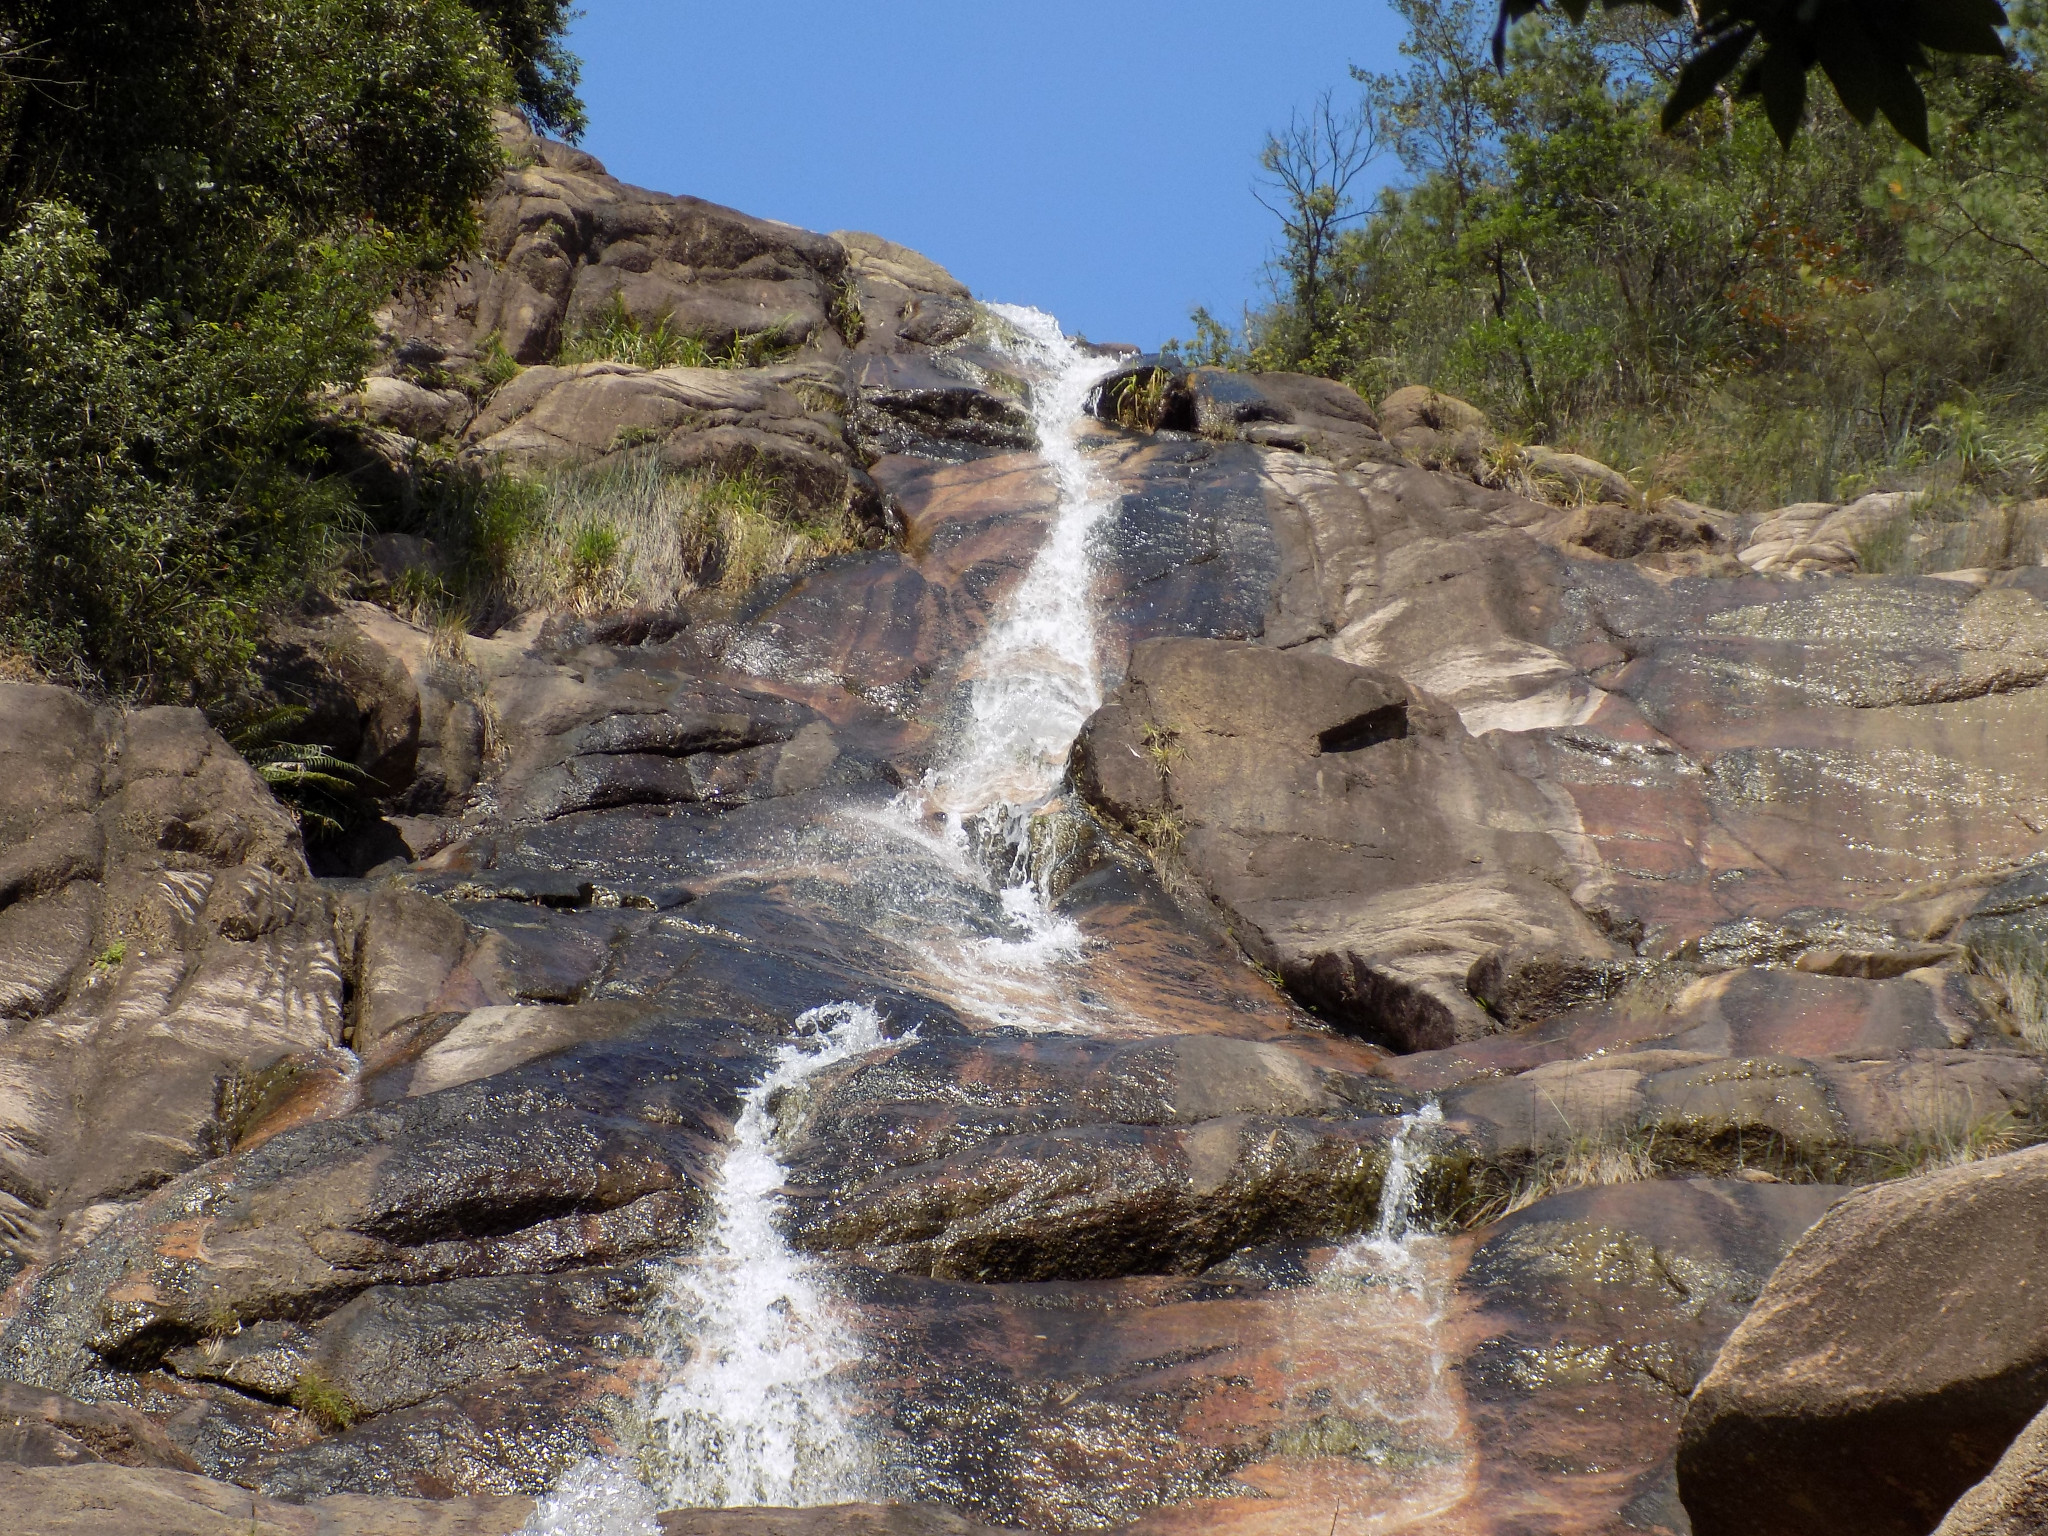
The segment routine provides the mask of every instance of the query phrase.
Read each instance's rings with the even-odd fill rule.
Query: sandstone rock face
[[[1680,1488],[1698,1533],[1923,1533],[1936,1527],[1949,1505],[1984,1476],[2048,1399],[2048,1305],[2035,1295],[2048,1236],[2041,1214],[2048,1150],[2033,1150],[1867,1190],[1836,1209],[1797,1244],[1732,1338],[1689,1405],[1679,1459]]]
[[[149,1189],[227,1151],[267,1073],[332,1070],[343,1027],[341,972],[325,893],[309,881],[296,827],[250,768],[192,710],[97,710],[57,687],[0,683],[0,1015],[7,1020],[0,1055],[8,1090],[0,1104],[0,1228],[8,1270],[78,1245]]]
[[[506,1531],[586,1455],[660,1468],[671,1438],[652,1405],[716,1344],[676,1297],[744,1195],[754,1259],[809,1276],[857,1358],[836,1379],[868,1479],[824,1491],[906,1503],[665,1513],[668,1531],[1428,1532],[1432,1536],[1759,1530],[1810,1505],[1866,1531],[1958,1521],[2026,1522],[2035,1489],[2026,1181],[2048,1114],[2040,999],[2048,582],[2021,568],[1954,581],[1878,578],[1836,557],[1831,507],[1758,518],[1643,496],[1605,465],[1498,441],[1461,401],[1407,390],[1375,408],[1331,381],[1207,370],[1120,348],[1075,445],[1105,511],[1058,595],[1088,594],[1092,629],[992,630],[1044,593],[1025,579],[1063,508],[1011,324],[924,257],[872,234],[816,235],[620,185],[585,155],[514,134],[523,160],[485,210],[489,249],[447,293],[391,320],[388,359],[333,424],[398,504],[445,457],[542,479],[598,467],[768,477],[867,536],[827,562],[672,611],[501,614],[492,634],[434,633],[369,600],[303,616],[274,640],[265,675],[381,787],[387,821],[312,880],[288,817],[195,715],[117,712],[48,688],[0,692],[0,1379],[0,1509],[49,1529]],[[928,789],[1016,695],[1086,722],[1065,783],[942,821]],[[636,323],[700,333],[727,368],[561,362],[557,343],[623,307]],[[388,600],[452,569],[423,522],[379,540],[361,596]],[[762,1075],[870,1007],[868,1047],[756,1101]],[[728,1177],[743,1105],[751,1165],[777,1192]]]
[[[2021,1536],[2048,1528],[2048,1409],[2044,1409],[2013,1442],[1989,1475],[1954,1504],[1936,1531],[1938,1536]]]
[[[1568,868],[1544,829],[1549,816],[1541,796],[1473,741],[1453,712],[1394,676],[1325,657],[1222,642],[1160,640],[1137,647],[1125,685],[1083,733],[1075,748],[1075,782],[1103,814],[1156,843],[1171,844],[1253,953],[1329,1016],[1406,1051],[1444,1046],[1497,1028],[1469,983],[1477,967],[1487,972],[1476,985],[1511,1016],[1553,1012],[1619,985],[1618,953],[1561,892]]]

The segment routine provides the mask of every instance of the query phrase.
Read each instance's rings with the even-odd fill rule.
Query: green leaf
[[[1691,58],[1682,69],[1661,114],[1661,126],[1668,132],[1692,110],[1707,100],[1726,77],[1734,71],[1755,38],[1754,28],[1742,26],[1725,35]]]
[[[1768,45],[1764,54],[1746,73],[1739,95],[1746,98],[1761,98],[1767,117],[1782,147],[1789,148],[1803,118],[1806,88],[1806,67],[1793,50],[1782,44]]]

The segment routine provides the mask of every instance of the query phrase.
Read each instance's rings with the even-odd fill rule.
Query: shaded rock
[[[1720,541],[1720,532],[1713,522],[1703,517],[1686,517],[1663,506],[1646,508],[1629,505],[1619,494],[1578,509],[1562,540],[1617,560],[1677,551],[1715,548]]]
[[[80,1403],[62,1395],[11,1382],[0,1382],[0,1463],[60,1467],[97,1462],[124,1466],[196,1470],[192,1461],[146,1415],[125,1406]]]
[[[1127,682],[1086,725],[1074,748],[1073,777],[1082,794],[1104,815],[1183,861],[1256,958],[1278,970],[1297,994],[1346,1027],[1407,1050],[1438,1047],[1497,1028],[1466,986],[1476,964],[1502,951],[1515,952],[1486,973],[1498,991],[1532,1001],[1619,986],[1618,953],[1558,888],[1568,883],[1536,789],[1501,766],[1443,707],[1395,677],[1317,656],[1223,642],[1150,641],[1135,649]]]
[[[1035,448],[1038,440],[1030,417],[1021,400],[1022,384],[961,357],[919,353],[870,355],[864,350],[857,360],[858,401],[850,422],[861,443],[878,453],[907,453],[952,462],[994,451]]]
[[[1936,1529],[1935,1536],[2032,1536],[2048,1528],[2048,1410],[2043,1410],[2012,1443],[1990,1473],[1956,1502]]]
[[[2048,1397],[2048,1300],[2035,1294],[2048,1247],[2042,1185],[2048,1177],[2048,1149],[2035,1149],[1869,1189],[1843,1204],[1795,1246],[1724,1349],[1687,1410],[1679,1461],[1679,1487],[1698,1535],[1850,1532],[1923,1536],[1971,1485],[1983,1479]]]
[[[111,1529],[165,1536],[511,1536],[525,1521],[534,1504],[527,1497],[495,1496],[433,1501],[370,1498],[350,1495],[317,1500],[309,1505],[280,1503],[232,1485],[177,1471],[96,1465],[64,1468],[0,1465],[0,1529],[32,1536],[103,1536]]]
[[[1394,1123],[1382,1119],[1326,1122],[1233,1117],[1172,1129],[1104,1125],[999,1139],[969,1153],[883,1174],[814,1215],[800,1217],[800,1236],[813,1248],[851,1249],[892,1270],[975,1281],[1027,1281],[1198,1272],[1244,1246],[1267,1241],[1329,1239],[1368,1227],[1375,1214]]]

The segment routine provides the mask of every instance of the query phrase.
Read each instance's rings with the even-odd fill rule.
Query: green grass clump
[[[539,610],[593,613],[635,607],[671,608],[700,593],[737,598],[763,581],[858,547],[850,517],[807,510],[777,482],[758,473],[670,472],[651,451],[620,452],[595,465],[564,468],[536,478],[501,476],[457,486],[436,512],[433,533],[439,547],[456,552],[456,567],[449,580],[420,576],[391,599],[410,604],[413,621],[464,628],[498,622],[517,612]]]
[[[362,1415],[360,1409],[344,1390],[329,1380],[317,1367],[308,1365],[300,1374],[294,1383],[290,1396],[292,1404],[325,1429],[335,1431],[349,1429]]]
[[[621,292],[615,291],[598,314],[563,340],[556,361],[565,365],[599,362],[624,363],[653,370],[676,367],[753,368],[784,360],[798,350],[798,344],[788,338],[789,326],[780,323],[756,332],[737,333],[723,350],[714,349],[702,334],[684,330],[667,311],[644,323],[632,313]]]

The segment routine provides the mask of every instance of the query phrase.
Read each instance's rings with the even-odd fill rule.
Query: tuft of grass
[[[644,326],[633,314],[621,293],[616,290],[598,314],[566,338],[559,349],[557,361],[565,365],[596,362],[618,362],[654,369],[673,367],[709,367],[714,361],[702,337],[682,330],[675,324],[672,313],[663,313]]]
[[[1512,440],[1502,439],[1481,450],[1478,478],[1486,487],[1533,498],[1537,489],[1530,457],[1523,445]]]
[[[675,367],[755,368],[784,360],[799,349],[799,343],[790,339],[791,324],[785,319],[755,332],[738,332],[723,351],[715,350],[703,334],[682,329],[668,310],[645,322],[633,314],[622,293],[616,290],[599,312],[565,339],[558,350],[557,361],[565,365],[596,362],[617,362],[654,370]]]
[[[2037,1050],[2048,1051],[2048,955],[2033,946],[2003,945],[1974,952],[1971,958],[1974,971],[1993,982],[2003,994],[2005,1009],[2018,1034]]]
[[[514,499],[522,510],[517,530],[499,556],[486,563],[499,601],[516,610],[569,608],[590,613],[632,606],[672,607],[696,592],[740,595],[765,580],[858,546],[850,518],[806,516],[776,482],[758,474],[670,473],[650,454],[620,456],[595,466],[566,470],[529,484]]]
[[[1133,828],[1133,832],[1144,846],[1155,855],[1165,855],[1177,852],[1185,838],[1185,822],[1178,809],[1170,808],[1140,816]]]
[[[480,394],[487,398],[519,375],[523,368],[512,356],[504,343],[502,332],[493,330],[485,340],[477,374],[481,387]]]
[[[1947,1119],[1938,1119],[1932,1128],[1918,1133],[1894,1149],[1891,1159],[1876,1170],[1880,1178],[1903,1178],[1967,1164],[2013,1151],[2041,1140],[2038,1128],[2006,1110],[1980,1115],[1960,1114]]]
[[[347,1429],[361,1417],[361,1410],[343,1390],[329,1380],[315,1366],[307,1366],[294,1382],[290,1397],[292,1403],[325,1429],[332,1431]]]
[[[1156,430],[1164,414],[1173,379],[1165,369],[1151,368],[1116,379],[1106,389],[1103,402],[1108,418],[1123,427],[1147,432]]]

